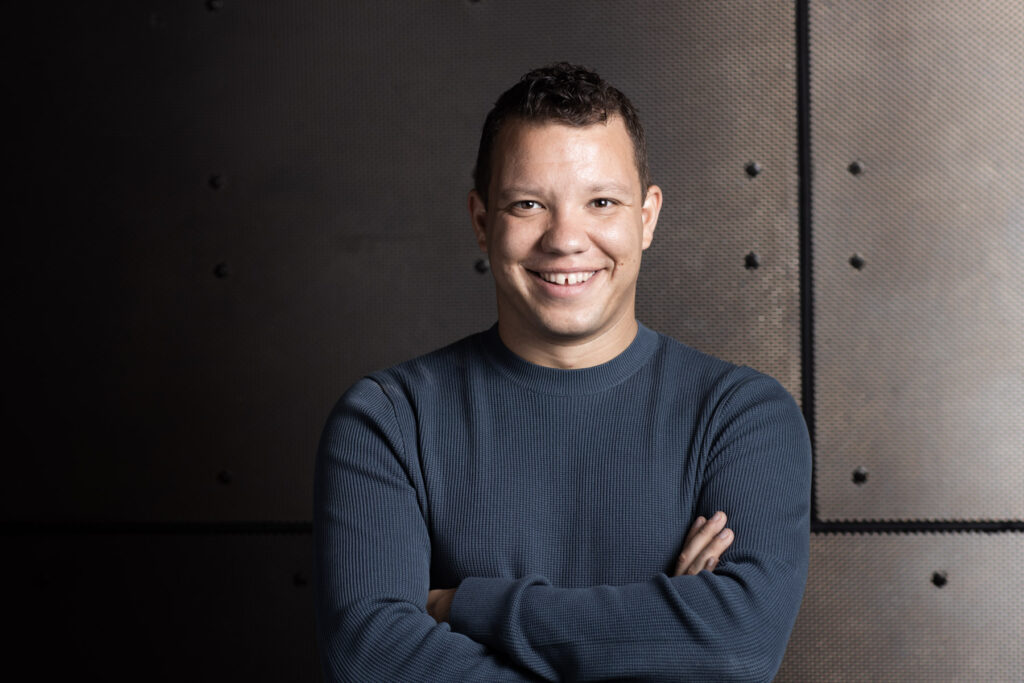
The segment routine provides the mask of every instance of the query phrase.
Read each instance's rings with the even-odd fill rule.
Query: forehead
[[[632,140],[621,117],[613,116],[606,121],[582,126],[576,126],[556,121],[537,122],[512,119],[503,125],[495,141],[492,164],[493,173],[492,182],[505,182],[515,176],[548,172],[557,173],[615,175],[628,182],[639,181]]]

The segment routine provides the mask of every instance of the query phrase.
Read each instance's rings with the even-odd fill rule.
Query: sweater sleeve
[[[645,582],[626,585],[562,588],[537,575],[516,579],[470,578],[463,581],[456,592],[450,616],[452,629],[508,655],[514,662],[550,680],[595,680],[621,678],[651,681],[769,681],[777,672],[803,595],[809,553],[810,443],[801,413],[789,394],[774,379],[745,370],[738,382],[722,396],[708,422],[700,452],[703,472],[696,513],[707,516],[720,509],[726,512],[736,537],[715,571],[676,577],[659,574]]]
[[[405,451],[393,404],[374,380],[364,378],[348,391],[333,411],[322,437],[316,464],[314,505],[315,581],[318,638],[326,681],[518,681],[535,679],[502,656],[464,635],[452,632],[447,624],[437,624],[425,610],[430,578],[430,540],[416,488],[416,469],[404,460]]]

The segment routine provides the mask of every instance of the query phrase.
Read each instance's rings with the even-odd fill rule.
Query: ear
[[[487,220],[487,208],[483,199],[475,189],[470,191],[468,198],[468,208],[474,232],[480,249],[485,253],[487,252],[487,234],[486,230]]]
[[[651,244],[662,204],[662,192],[659,186],[652,185],[648,188],[641,211],[643,226],[643,249],[646,250]]]

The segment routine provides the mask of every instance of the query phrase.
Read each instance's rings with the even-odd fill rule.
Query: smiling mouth
[[[565,272],[546,272],[530,271],[535,275],[547,282],[552,284],[566,286],[581,284],[587,281],[596,274],[597,271]]]

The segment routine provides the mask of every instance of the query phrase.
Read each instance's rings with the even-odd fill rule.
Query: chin
[[[540,328],[544,330],[549,336],[567,339],[576,339],[592,337],[600,333],[601,327],[597,321],[587,320],[543,320],[539,322]]]

